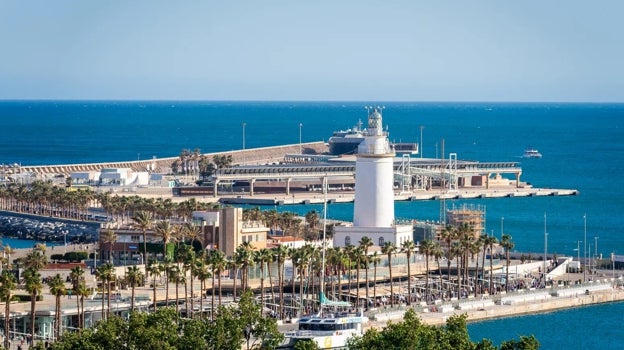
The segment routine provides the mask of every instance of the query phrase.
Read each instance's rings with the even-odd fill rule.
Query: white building
[[[381,246],[388,242],[392,242],[399,247],[405,241],[412,240],[414,228],[410,225],[396,225],[394,217],[393,162],[395,154],[390,146],[387,133],[383,129],[381,108],[370,107],[368,117],[368,125],[364,140],[360,143],[356,157],[356,179],[354,203],[354,214],[353,225],[336,226],[334,236],[334,247],[344,247],[350,245],[356,245],[364,237],[370,237],[374,244]]]

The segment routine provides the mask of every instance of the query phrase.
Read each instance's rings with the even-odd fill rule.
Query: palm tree
[[[394,297],[393,288],[392,267],[392,255],[396,252],[397,248],[393,242],[385,242],[384,246],[382,248],[382,253],[386,254],[388,259],[388,267],[390,283],[390,304],[392,307]]]
[[[195,275],[199,279],[200,283],[200,318],[204,318],[204,308],[203,306],[204,292],[206,289],[205,284],[207,279],[211,277],[211,273],[207,269],[206,262],[207,264],[208,257],[205,249],[199,258],[195,260],[194,268],[191,273]]]
[[[34,342],[35,336],[35,307],[38,296],[42,294],[43,285],[41,276],[38,271],[32,268],[25,269],[24,275],[25,289],[29,293],[31,298],[30,319],[30,332],[31,338]]]
[[[169,220],[163,220],[157,222],[155,226],[155,231],[161,238],[163,242],[163,261],[167,256],[167,245],[173,237],[174,229]]]
[[[10,324],[10,303],[15,291],[17,287],[14,275],[7,269],[4,269],[0,275],[0,300],[3,300],[5,303],[5,323],[4,328],[5,332],[4,345],[5,349],[9,349],[9,334]]]
[[[372,240],[370,237],[364,236],[359,242],[360,247],[363,251],[366,264],[365,274],[366,286],[366,298],[368,304],[369,298],[369,277],[368,272],[369,268],[368,249],[372,246],[374,245]]]
[[[493,245],[498,243],[497,237],[493,236],[488,236],[488,238],[483,246],[487,245],[489,249],[490,253],[489,259],[490,261],[489,285],[489,292],[491,295],[494,294],[493,285]]]
[[[176,299],[175,306],[176,314],[179,314],[179,283],[185,280],[178,265],[172,264],[169,269],[168,272],[169,279],[174,281],[175,283],[175,291]]]
[[[72,268],[69,276],[72,282],[72,290],[73,292],[76,296],[76,303],[78,311],[78,329],[82,323],[80,319],[80,299],[77,295],[78,290],[80,283],[80,282],[84,280],[84,270],[79,266],[75,266],[77,267]]]
[[[277,271],[278,275],[278,285],[280,304],[279,308],[280,312],[280,319],[284,319],[284,312],[283,314],[284,306],[284,298],[283,294],[284,284],[284,267],[285,261],[288,255],[288,247],[281,245],[279,245],[275,247],[274,246],[273,251],[278,267]]]
[[[101,236],[102,243],[104,243],[108,245],[109,251],[109,256],[108,256],[110,265],[111,264],[113,264],[112,255],[114,245],[117,240],[117,235],[113,230],[109,229],[107,229]],[[118,259],[118,263],[120,263],[119,260],[119,256]]]
[[[143,241],[143,262],[146,263],[147,261],[147,240],[146,234],[148,230],[152,228],[153,218],[152,214],[146,211],[137,211],[132,218],[132,220],[136,227],[142,231]],[[148,278],[147,274],[145,277]]]
[[[55,296],[55,321],[54,338],[55,340],[59,338],[61,325],[61,296],[66,295],[66,290],[64,282],[60,274],[56,274],[48,283],[48,287],[50,288],[50,293]]]
[[[30,268],[36,271],[40,270],[47,265],[48,262],[46,252],[46,246],[42,244],[36,244],[36,245],[31,252],[27,254],[24,261],[24,265],[27,269]]]
[[[134,311],[135,303],[135,287],[143,281],[143,274],[141,270],[136,266],[129,266],[126,270],[126,281],[130,284],[131,288],[131,312]]]
[[[503,234],[502,236],[501,245],[505,250],[506,260],[506,274],[505,289],[507,293],[509,290],[509,275],[510,255],[510,251],[514,248],[515,244],[511,239],[512,239],[511,235],[507,234]]]
[[[426,273],[425,276],[425,300],[428,300],[430,291],[429,286],[429,258],[432,254],[434,249],[434,244],[432,240],[426,239],[421,241],[419,247],[419,252],[425,256]]]
[[[166,306],[169,306],[169,286],[170,276],[169,271],[172,265],[172,259],[169,257],[167,255],[160,266],[165,277],[166,297],[165,295],[166,302]]]
[[[147,267],[146,272],[151,275],[153,279],[152,283],[153,291],[153,307],[155,313],[156,311],[156,306],[157,302],[156,297],[156,278],[161,276],[162,270],[160,264],[154,261],[152,261]]]
[[[265,299],[264,297],[265,291],[264,287],[265,271],[265,266],[270,262],[271,258],[271,253],[269,249],[264,248],[254,252],[254,259],[256,263],[260,265],[260,274],[261,272],[260,281],[261,303],[261,309],[264,310]]]
[[[411,303],[412,296],[411,281],[411,258],[412,254],[416,248],[416,246],[413,241],[409,240],[406,241],[402,243],[402,251],[406,253],[408,273],[408,293],[407,304],[410,305]]]
[[[452,261],[451,252],[451,245],[453,241],[456,237],[456,229],[452,226],[448,225],[441,231],[440,236],[441,240],[445,243],[446,247],[447,263],[447,267],[448,281],[451,282],[451,259]]]
[[[96,277],[102,284],[102,290],[106,285],[107,301],[107,305],[106,316],[107,318],[110,312],[111,290],[111,282],[115,279],[114,269],[113,265],[109,263],[104,264],[99,266],[96,270]],[[106,318],[105,317],[104,304],[104,299],[102,296],[102,319]]]
[[[218,276],[217,281],[218,285],[219,299],[218,305],[221,306],[222,300],[222,294],[221,283],[222,273],[226,270],[227,266],[227,260],[224,253],[219,250],[212,250],[209,255],[209,259],[212,271],[212,297],[211,306],[214,314],[215,306],[215,276]]]
[[[373,285],[373,298],[376,302],[377,298],[376,292],[377,276],[377,267],[381,259],[376,250],[371,257],[371,259],[370,259],[373,264],[374,268]]]

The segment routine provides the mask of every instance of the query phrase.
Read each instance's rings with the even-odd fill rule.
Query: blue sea
[[[523,169],[521,180],[543,188],[578,189],[580,196],[562,197],[514,198],[447,201],[447,205],[478,204],[486,206],[487,232],[500,237],[501,227],[512,236],[517,252],[544,252],[544,231],[548,231],[548,252],[576,256],[577,241],[581,240],[581,250],[608,256],[612,252],[624,255],[624,237],[622,233],[624,206],[624,187],[620,182],[624,167],[624,104],[487,103],[309,102],[157,102],[135,101],[109,102],[75,101],[2,101],[0,105],[0,163],[30,165],[86,163],[108,161],[123,161],[175,156],[183,149],[199,149],[205,153],[243,148],[243,122],[245,148],[299,143],[300,129],[303,142],[327,140],[334,130],[347,129],[366,119],[365,105],[385,105],[383,116],[392,141],[419,142],[422,128],[423,156],[427,158],[456,153],[459,159],[485,161],[519,161]],[[506,339],[522,334],[536,333],[529,326],[535,324],[550,324],[547,329],[556,340],[566,338],[568,327],[559,327],[567,318],[578,319],[580,315],[596,315],[590,324],[621,324],[623,304],[613,304],[534,316],[536,320],[517,318],[480,323],[470,328],[474,338],[499,336]],[[398,218],[439,219],[440,203],[436,201],[420,202],[397,202],[395,211]],[[352,220],[352,204],[332,204],[328,210],[329,218]],[[593,338],[581,348],[606,348],[594,344],[606,344],[599,338],[612,336],[606,328],[604,333],[594,327],[585,336]],[[522,159],[522,152],[531,145],[543,154],[542,159]],[[302,213],[322,207],[301,205],[277,208]],[[563,347],[552,344],[546,348],[577,348],[578,343]],[[615,312],[597,312],[604,307]],[[587,230],[583,229],[586,214]]]

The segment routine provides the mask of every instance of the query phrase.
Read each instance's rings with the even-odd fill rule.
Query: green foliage
[[[251,348],[261,348],[270,349],[275,348],[278,343],[282,341],[283,337],[278,331],[276,321],[270,318],[263,318],[260,306],[255,303],[251,292],[246,292],[242,296],[238,307],[228,307],[222,306],[214,322],[198,318],[192,319],[180,319],[173,308],[162,308],[153,313],[133,312],[128,322],[116,316],[100,322],[95,327],[84,330],[80,333],[65,332],[60,340],[51,346],[50,350],[72,350],[85,349],[89,350],[110,349],[128,349],[139,350],[146,349],[181,350],[210,349],[219,350],[240,349],[245,342],[254,340]]]
[[[477,343],[471,342],[466,325],[467,315],[454,315],[449,317],[444,327],[434,326],[423,324],[411,308],[405,313],[403,322],[390,323],[383,330],[371,329],[367,330],[363,336],[349,340],[349,350],[377,350],[400,349],[424,349],[447,350],[497,350],[490,340],[484,339]],[[501,345],[501,350],[539,350],[539,344],[534,336],[529,337],[521,337],[519,342],[514,340],[505,342]]]
[[[295,345],[293,349],[296,350],[318,350],[320,349],[316,343],[312,340],[301,340],[303,341],[298,341]]]

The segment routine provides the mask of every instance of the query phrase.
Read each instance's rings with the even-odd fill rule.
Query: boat
[[[542,158],[542,154],[539,151],[532,147],[528,147],[527,150],[526,148],[522,157],[525,158]]]
[[[360,119],[357,125],[350,129],[337,131],[334,131],[328,142],[330,155],[348,155],[357,153],[358,146],[364,139],[364,134],[366,130],[362,128],[362,122]]]
[[[309,340],[314,342],[319,349],[347,349],[347,344],[349,339],[355,336],[362,336],[364,333],[364,325],[368,322],[368,318],[364,314],[363,309],[353,310],[351,303],[344,301],[334,301],[327,299],[324,293],[325,269],[324,265],[325,257],[326,244],[323,244],[323,265],[321,269],[321,286],[319,296],[319,311],[315,314],[301,317],[296,321],[298,329],[290,331],[284,333],[284,341],[276,348],[282,350],[295,348],[297,342]],[[324,202],[323,219],[325,223],[327,219],[327,183],[323,184],[325,198]],[[323,243],[327,237],[324,224],[323,237]]]
[[[332,135],[328,140],[329,152],[332,155],[351,155],[356,154],[360,143],[364,140],[364,135],[367,130],[362,128],[362,121],[358,120],[358,125],[346,130],[334,131]],[[397,154],[412,154],[410,155],[418,154],[418,143],[400,142],[391,142],[391,146]]]

